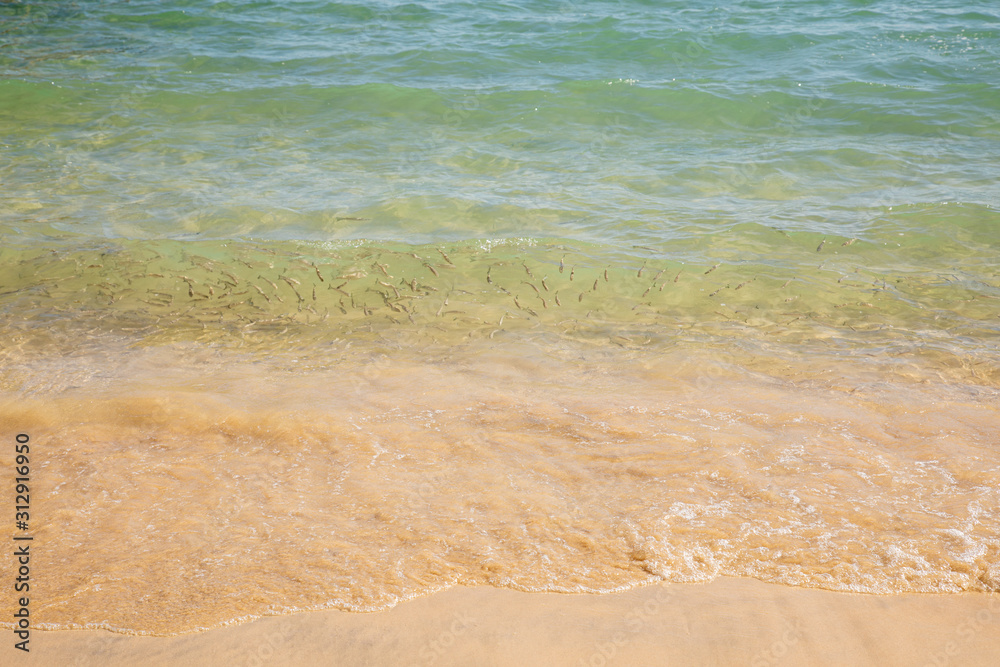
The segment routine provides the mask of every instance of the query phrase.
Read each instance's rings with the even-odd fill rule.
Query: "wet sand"
[[[971,593],[952,595],[861,595],[789,587],[745,579],[721,578],[711,583],[649,586],[609,595],[572,595],[522,592],[485,587],[453,589],[405,602],[390,610],[371,614],[325,611],[266,618],[200,633],[168,637],[132,636],[100,631],[34,631],[29,656],[14,650],[9,640],[0,649],[1,664],[62,665],[436,665],[753,665],[1000,665],[1000,595]]]

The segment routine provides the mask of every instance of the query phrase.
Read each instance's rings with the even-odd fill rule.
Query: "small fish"
[[[525,262],[522,262],[523,267],[524,267],[526,272],[529,277],[533,277],[533,275],[528,267]]]
[[[438,272],[430,264],[425,262],[424,265],[425,266],[432,272],[435,277],[439,276]]]
[[[532,288],[536,293],[540,293],[537,287],[532,284],[532,283],[525,281],[521,281],[522,284],[525,284]]]
[[[545,291],[549,291],[549,289],[546,283],[546,281],[547,277],[543,277],[541,281],[542,285],[545,290]]]
[[[560,258],[559,268],[559,272],[562,273],[564,272],[564,258]]]
[[[594,285],[593,286],[592,291],[596,291],[596,290],[598,286],[599,279],[595,279]]]
[[[491,285],[493,284],[490,273],[492,268],[493,267],[489,267],[486,276],[487,283]]]
[[[570,281],[573,281],[575,273],[575,267],[571,268]]]
[[[637,278],[641,278],[645,267],[645,261],[644,263],[640,268],[637,273]]]
[[[855,238],[852,238],[842,243],[842,246],[849,246],[856,242],[859,239]]]
[[[266,301],[270,302],[270,299],[266,294],[260,287],[255,284],[250,284],[264,297]]]
[[[287,277],[287,276],[282,275],[278,277],[283,280],[291,286],[293,287],[297,285],[301,285],[300,281],[296,280],[297,279]]]
[[[557,291],[554,296],[554,299],[557,306],[561,306],[562,305],[559,299],[559,296]]]
[[[681,272],[679,272],[675,277],[673,281],[675,283],[677,283],[681,275]],[[662,288],[661,289],[662,291]]]
[[[822,249],[825,243],[825,237],[819,244],[816,249],[816,252],[820,252]]]
[[[705,275],[707,275],[709,274],[718,268],[719,264],[714,264],[709,270],[705,271]]]
[[[603,275],[606,282],[609,282],[608,271],[607,267],[604,271]]]
[[[785,282],[781,287],[783,290],[791,282],[792,282],[793,279],[789,279],[785,281]]]

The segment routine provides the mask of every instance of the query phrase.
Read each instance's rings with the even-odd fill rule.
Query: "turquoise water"
[[[593,271],[689,273],[698,288],[671,303],[698,320],[812,321],[846,330],[864,319],[873,326],[912,331],[911,345],[924,346],[928,327],[955,335],[959,356],[991,353],[998,329],[1000,219],[995,157],[1000,153],[1000,98],[994,93],[1000,61],[1000,18],[988,3],[748,2],[725,6],[635,2],[421,3],[92,3],[4,4],[0,92],[3,202],[0,225],[7,267],[34,266],[7,278],[7,317],[54,305],[33,299],[39,280],[58,281],[112,249],[136,261],[164,253],[163,241],[199,242],[199,255],[227,257],[226,243],[243,243],[241,253],[278,252],[329,263],[331,248],[356,247],[377,256],[394,243],[417,247],[444,243],[481,268],[467,278],[482,283],[490,261],[522,261],[525,247],[545,267],[569,260]],[[184,296],[193,267],[179,259],[150,290]],[[719,311],[727,292],[748,283],[757,291],[754,310]],[[649,309],[663,312],[662,281],[651,290],[637,280],[622,289]],[[790,279],[794,297],[818,297],[807,312],[784,306]],[[130,313],[148,323],[172,313],[134,304]],[[123,284],[91,274],[91,292],[103,281],[111,300]],[[515,248],[510,257],[482,252],[500,241]],[[476,300],[494,305],[508,297],[495,289]],[[318,317],[344,304],[315,303]],[[60,251],[39,261],[38,247]],[[857,310],[845,320],[833,307]]]
[[[881,242],[898,233],[956,239],[977,249],[996,247],[998,194],[996,179],[1000,105],[995,89],[1000,59],[1000,19],[991,3],[750,2],[733,4],[620,2],[426,3],[237,2],[5,3],[0,92],[5,238],[149,238],[370,239],[422,243],[508,236],[570,239],[611,246],[681,243],[711,235],[713,246],[738,245],[748,225]]]
[[[97,627],[159,633],[190,631],[271,613],[333,607],[370,611],[453,585],[496,585],[532,590],[610,591],[653,581],[703,581],[722,575],[869,593],[998,591],[1000,442],[1000,13],[992,2],[560,2],[261,2],[3,2],[0,18],[0,427],[48,443],[37,528],[46,540],[39,616],[48,627]]]

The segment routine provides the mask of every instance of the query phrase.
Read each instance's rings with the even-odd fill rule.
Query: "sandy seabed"
[[[519,592],[505,589],[460,587],[403,603],[388,611],[368,614],[327,611],[266,618],[200,633],[168,637],[130,636],[101,631],[32,631],[29,655],[14,649],[10,634],[0,650],[3,665],[185,665],[276,665],[557,665],[602,667],[606,665],[901,665],[1000,665],[1000,594],[914,595],[858,595],[783,586],[747,579],[721,578],[711,583],[656,585],[608,595],[573,595]]]

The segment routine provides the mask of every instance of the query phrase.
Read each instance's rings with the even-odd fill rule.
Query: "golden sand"
[[[2,664],[95,666],[224,665],[255,667],[291,665],[429,665],[559,666],[602,667],[606,665],[863,665],[931,667],[1000,664],[1000,597],[994,594],[866,596],[796,588],[724,577],[709,584],[656,585],[610,595],[567,595],[462,587],[406,602],[391,610],[369,614],[329,611],[263,618],[251,623],[174,637],[134,637],[102,631],[35,632],[30,656],[16,655],[7,641],[0,650]]]

